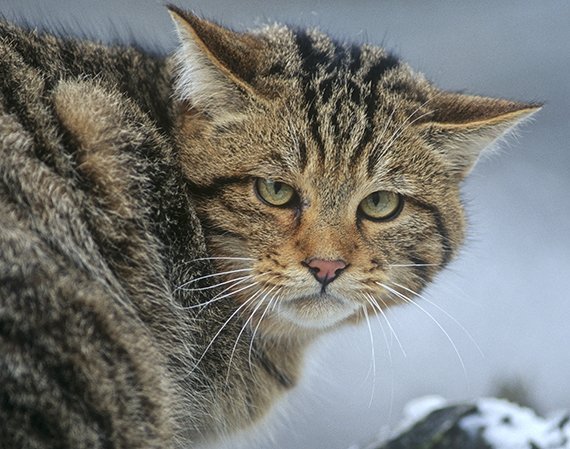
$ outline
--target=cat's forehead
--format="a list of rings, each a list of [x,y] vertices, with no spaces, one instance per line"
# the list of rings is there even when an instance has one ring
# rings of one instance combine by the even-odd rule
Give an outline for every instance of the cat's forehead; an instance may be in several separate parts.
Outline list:
[[[317,29],[309,29],[295,28],[282,25],[275,25],[259,30],[256,34],[268,43],[266,47],[265,55],[271,65],[267,68],[270,75],[284,73],[289,77],[297,75],[318,79],[333,74],[347,74],[360,75],[368,80],[378,77],[384,71],[398,66],[400,62],[397,57],[378,46],[337,40]],[[367,73],[368,68],[373,70]]]
[[[342,171],[354,172],[355,167],[363,166],[368,176],[372,176],[378,162],[374,157],[391,157],[400,144],[413,136],[413,123],[420,119],[426,109],[428,94],[425,83],[394,56],[380,47],[339,42],[316,30],[301,30],[284,27],[277,27],[264,31],[272,45],[265,79],[280,85],[280,109],[276,114],[275,119],[289,122],[281,125],[294,133],[299,149],[299,163],[304,166],[317,159],[321,169],[338,171],[342,178]]]

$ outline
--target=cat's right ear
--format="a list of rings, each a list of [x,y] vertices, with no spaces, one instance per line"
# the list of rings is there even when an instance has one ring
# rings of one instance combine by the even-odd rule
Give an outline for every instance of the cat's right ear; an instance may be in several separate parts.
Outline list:
[[[169,4],[168,8],[175,24],[181,45],[175,55],[176,69],[175,95],[179,101],[188,103],[191,108],[221,121],[230,120],[243,109],[244,103],[256,95],[252,82],[259,64],[263,42],[248,34],[235,32],[210,21],[198,17],[190,13]]]

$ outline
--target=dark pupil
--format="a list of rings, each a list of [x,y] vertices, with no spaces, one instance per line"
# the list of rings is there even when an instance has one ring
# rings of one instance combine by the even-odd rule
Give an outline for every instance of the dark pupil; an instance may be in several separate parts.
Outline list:
[[[374,202],[374,206],[378,206],[380,200],[380,196],[378,192],[376,192],[372,194],[372,199],[371,197],[373,204]]]
[[[279,193],[282,188],[282,183],[280,182],[274,182],[273,185],[274,191],[277,195]]]

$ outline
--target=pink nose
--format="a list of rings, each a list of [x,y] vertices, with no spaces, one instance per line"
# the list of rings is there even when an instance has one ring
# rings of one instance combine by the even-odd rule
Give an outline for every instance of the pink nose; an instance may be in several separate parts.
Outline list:
[[[340,275],[342,271],[346,269],[347,265],[343,260],[326,260],[315,258],[311,258],[303,262],[303,265],[307,266],[319,283],[325,285],[331,282]]]

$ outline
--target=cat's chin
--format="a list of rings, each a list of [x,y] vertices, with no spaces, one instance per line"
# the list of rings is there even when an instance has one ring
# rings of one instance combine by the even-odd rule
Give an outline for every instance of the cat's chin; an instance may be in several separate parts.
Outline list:
[[[302,328],[316,330],[320,329],[325,330],[337,326],[352,316],[360,307],[357,303],[330,295],[309,295],[290,299],[283,302],[279,312],[282,318]]]

